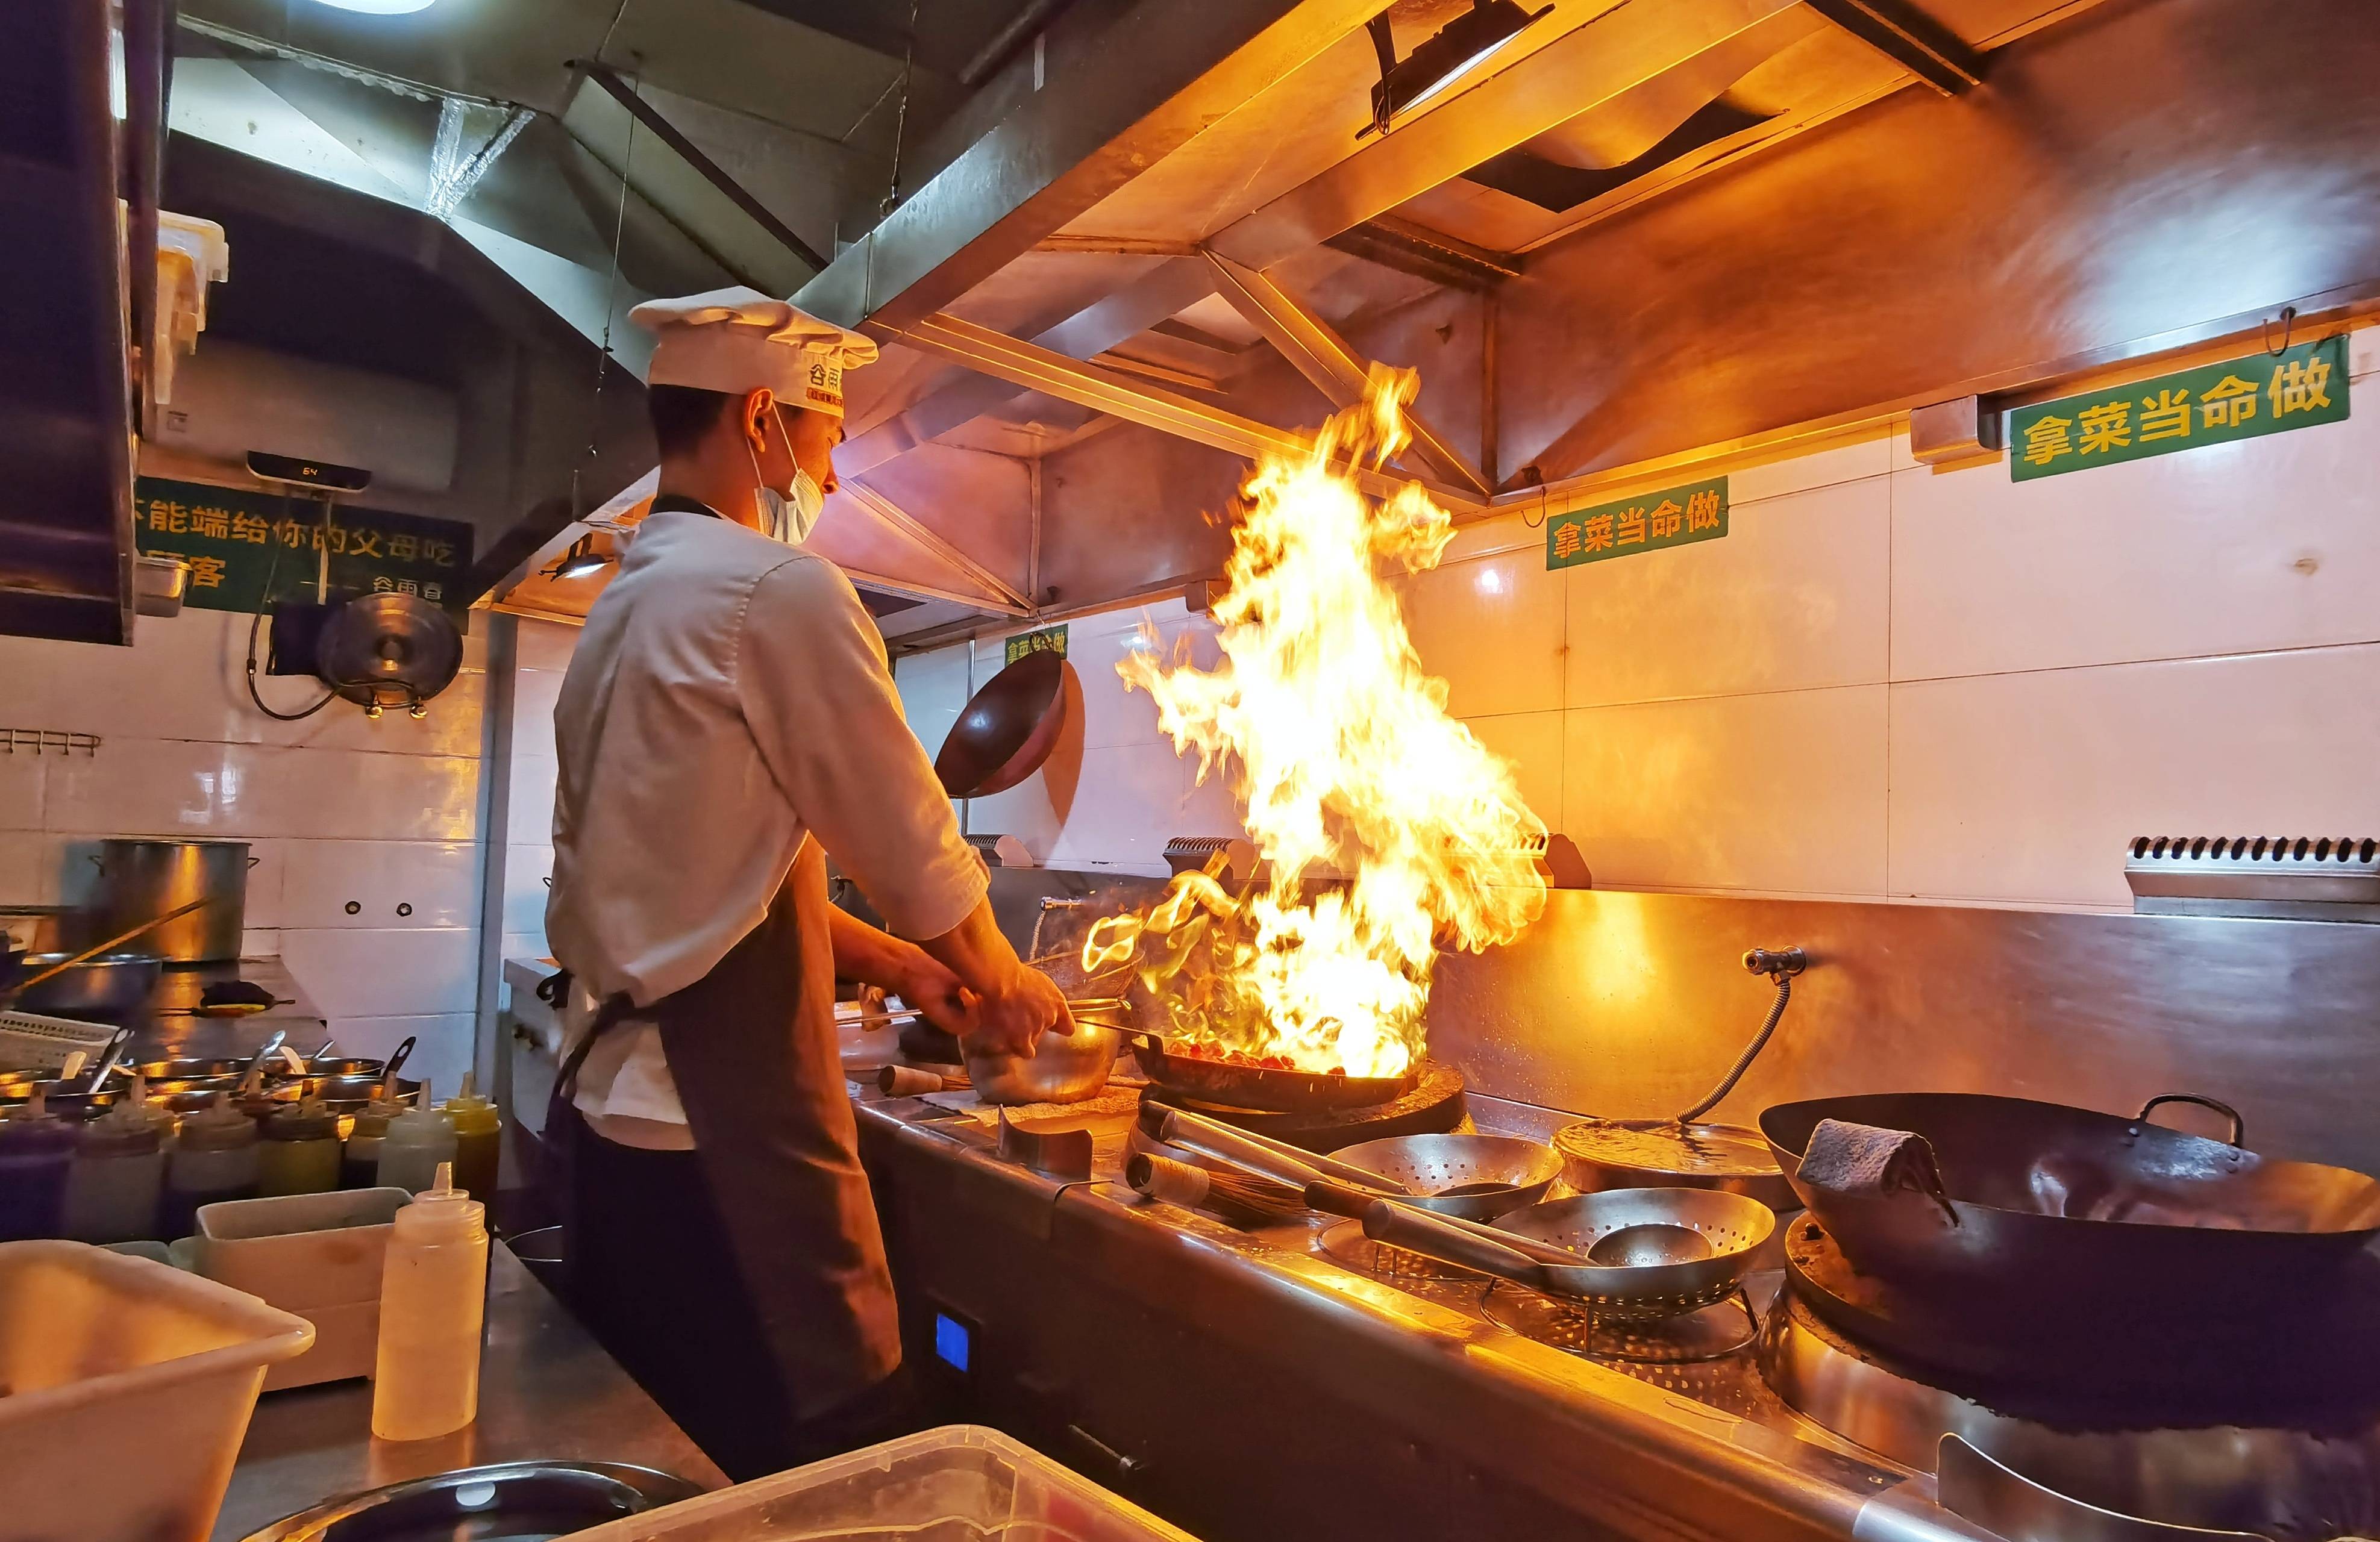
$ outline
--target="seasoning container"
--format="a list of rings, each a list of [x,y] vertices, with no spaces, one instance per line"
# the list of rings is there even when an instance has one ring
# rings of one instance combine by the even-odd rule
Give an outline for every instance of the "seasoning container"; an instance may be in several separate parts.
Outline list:
[[[197,1208],[217,1201],[252,1198],[256,1193],[259,1172],[257,1123],[231,1102],[219,1095],[208,1108],[185,1117],[167,1162],[163,1233],[170,1240],[193,1234]]]
[[[58,1236],[75,1142],[75,1126],[48,1113],[43,1091],[37,1087],[29,1101],[0,1120],[0,1242]]]
[[[136,1077],[127,1097],[78,1130],[65,1199],[63,1234],[71,1239],[98,1244],[154,1240],[158,1237],[166,1148],[172,1115],[146,1105],[144,1083]]]
[[[452,1186],[452,1163],[438,1163],[434,1183],[395,1214],[383,1261],[370,1426],[375,1438],[390,1440],[424,1440],[460,1429],[475,1419],[488,1259],[483,1205]]]
[[[258,1153],[259,1194],[265,1197],[328,1192],[339,1187],[343,1154],[337,1133],[337,1116],[316,1100],[275,1110],[263,1123]]]
[[[342,1149],[338,1187],[344,1190],[373,1187],[378,1184],[378,1168],[384,1139],[391,1123],[407,1110],[407,1104],[390,1096],[376,1097],[354,1115],[351,1127]]]
[[[431,1103],[431,1092],[426,1079],[414,1105],[390,1122],[381,1148],[375,1186],[400,1188],[418,1195],[431,1187],[441,1165],[453,1163],[456,1152],[455,1120]]]
[[[455,1132],[455,1177],[462,1190],[481,1196],[483,1204],[498,1191],[502,1121],[493,1101],[475,1093],[475,1076],[466,1072],[458,1093],[444,1103],[444,1111],[452,1119]]]

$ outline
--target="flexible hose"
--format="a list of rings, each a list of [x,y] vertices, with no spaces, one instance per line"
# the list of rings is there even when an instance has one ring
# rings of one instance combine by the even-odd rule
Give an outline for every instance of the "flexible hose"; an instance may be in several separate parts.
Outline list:
[[[1790,999],[1791,976],[1779,970],[1774,976],[1777,994],[1773,1004],[1762,1027],[1715,1089],[1687,1110],[1674,1116],[1675,1122],[1681,1125],[1694,1122],[1727,1097],[1767,1043],[1781,1021]]]

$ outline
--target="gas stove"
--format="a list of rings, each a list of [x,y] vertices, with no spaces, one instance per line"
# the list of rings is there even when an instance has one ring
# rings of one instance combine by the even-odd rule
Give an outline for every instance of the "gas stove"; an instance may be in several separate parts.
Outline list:
[[[1722,1412],[1830,1450],[1909,1472],[1935,1475],[1943,1508],[2013,1542],[2070,1537],[2179,1538],[2227,1535],[2309,1542],[2371,1535],[2380,1511],[2380,1263],[2311,1335],[2252,1333],[2235,1324],[2205,1336],[2205,1354],[2154,1363],[2044,1364],[1990,1379],[1879,1349],[1860,1335],[1885,1304],[1815,1223],[1794,1214],[1779,1228],[1783,1266],[1749,1274],[1737,1295],[1681,1317],[1650,1320],[1600,1320],[1575,1305],[1373,1242],[1352,1222],[1318,1229],[1314,1252],[1400,1290]],[[2262,1367],[2250,1365],[2250,1348],[2264,1343]],[[1956,1345],[1938,1359],[1965,1358]]]

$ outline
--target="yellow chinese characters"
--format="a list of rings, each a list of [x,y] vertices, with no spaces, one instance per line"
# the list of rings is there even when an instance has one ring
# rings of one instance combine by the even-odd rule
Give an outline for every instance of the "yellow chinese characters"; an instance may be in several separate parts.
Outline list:
[[[1686,527],[1689,533],[1705,529],[1717,529],[1720,522],[1719,493],[1716,488],[1706,488],[1690,494],[1686,505]]]
[[[1614,517],[1609,513],[1591,516],[1585,521],[1582,529],[1584,549],[1589,551],[1612,549],[1614,537]]]
[[[2188,438],[2192,428],[2188,390],[2168,388],[2141,400],[2142,412],[2138,423],[2140,441],[2143,443],[2172,438]]]
[[[2236,427],[2254,417],[2257,407],[2257,387],[2228,372],[2222,379],[2203,393],[2200,404],[2203,422],[2207,428]]]
[[[2046,465],[2058,457],[2071,452],[2073,447],[2070,432],[2073,427],[2073,420],[2051,415],[2035,419],[2024,431],[2026,448],[2023,459],[2034,465]]]
[[[2332,368],[2327,359],[2317,355],[2306,359],[2290,361],[2277,367],[2269,386],[2274,417],[2331,405],[2325,386]]]
[[[188,558],[191,572],[190,584],[197,588],[214,588],[222,586],[227,566],[223,559],[204,556]]]
[[[2086,454],[2127,447],[2131,442],[2130,401],[2119,401],[2085,406],[2078,412],[2079,441],[2078,453]]]
[[[1616,545],[1643,544],[1646,537],[1646,512],[1640,507],[1633,507],[1617,515],[1616,529]]]
[[[1563,523],[1556,527],[1552,539],[1553,555],[1559,560],[1564,560],[1577,556],[1581,550],[1580,530],[1575,523]]]
[[[1678,534],[1682,527],[1683,512],[1674,500],[1665,499],[1651,511],[1649,518],[1652,538],[1666,539]]]

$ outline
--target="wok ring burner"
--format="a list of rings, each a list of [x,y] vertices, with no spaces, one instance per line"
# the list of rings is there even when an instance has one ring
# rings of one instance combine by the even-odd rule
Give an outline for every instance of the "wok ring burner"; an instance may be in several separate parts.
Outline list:
[[[1756,1337],[1762,1376],[1786,1404],[1838,1436],[1917,1472],[1940,1473],[1943,1503],[1963,1509],[1957,1489],[1997,1464],[1993,1481],[2045,1490],[2051,1505],[2071,1507],[2071,1536],[2095,1536],[2093,1512],[2111,1512],[2137,1537],[2184,1526],[2301,1542],[2372,1535],[2380,1519],[2380,1384],[2364,1374],[2380,1337],[2380,1293],[2354,1302],[2363,1332],[2313,1322],[2273,1325],[2266,1366],[2244,1366],[2239,1325],[2205,1325],[2208,1352],[2143,1367],[2118,1355],[2033,1366],[2033,1374],[1979,1379],[1882,1353],[1850,1326],[1903,1306],[1889,1290],[1848,1270],[1831,1238],[1806,1218],[1793,1217],[1787,1233],[1788,1280]],[[1945,1452],[1956,1438],[1973,1452]]]

